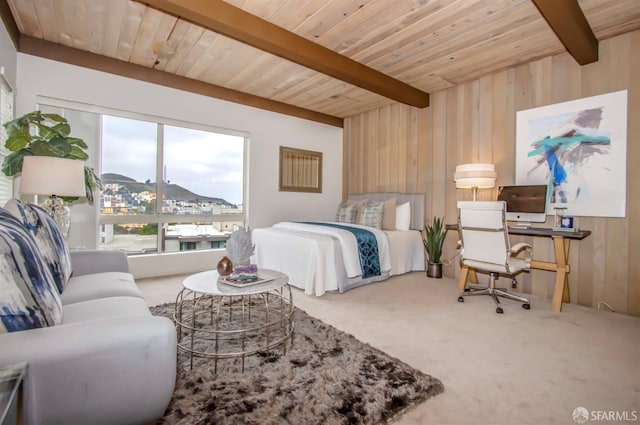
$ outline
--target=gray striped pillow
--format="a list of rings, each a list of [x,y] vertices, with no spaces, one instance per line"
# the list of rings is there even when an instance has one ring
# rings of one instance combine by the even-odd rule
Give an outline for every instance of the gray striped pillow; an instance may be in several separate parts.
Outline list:
[[[356,205],[354,204],[349,205],[341,203],[338,208],[335,219],[336,222],[345,223],[349,223],[353,224],[355,222],[356,210]]]
[[[362,225],[379,229],[381,229],[383,217],[384,207],[384,202],[370,202],[363,206],[359,224]]]

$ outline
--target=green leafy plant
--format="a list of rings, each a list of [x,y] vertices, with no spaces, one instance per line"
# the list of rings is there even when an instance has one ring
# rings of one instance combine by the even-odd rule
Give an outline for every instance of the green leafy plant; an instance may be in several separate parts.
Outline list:
[[[24,156],[47,156],[70,159],[87,160],[89,155],[85,151],[89,146],[81,139],[70,136],[71,128],[66,119],[60,115],[43,113],[39,111],[33,111],[13,120],[4,123],[7,134],[5,146],[11,153],[6,156],[2,164],[2,172],[8,176],[14,176],[21,172]],[[86,197],[89,203],[93,203],[93,192],[101,187],[101,181],[92,168],[85,166],[84,171]],[[68,201],[74,200],[78,198],[63,198]]]
[[[444,242],[447,230],[444,224],[444,220],[438,217],[434,217],[431,225],[425,225],[425,237],[423,240],[424,246],[426,250],[429,263],[433,263],[435,264],[440,263]]]

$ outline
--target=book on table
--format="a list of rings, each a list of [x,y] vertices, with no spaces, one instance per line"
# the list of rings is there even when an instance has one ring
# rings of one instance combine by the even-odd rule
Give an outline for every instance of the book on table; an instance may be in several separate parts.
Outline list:
[[[230,276],[220,277],[219,281],[225,284],[237,287],[244,287],[252,285],[255,285],[271,281],[274,279],[270,277],[262,278],[258,275],[253,276],[247,275],[241,275],[236,277],[234,276]]]

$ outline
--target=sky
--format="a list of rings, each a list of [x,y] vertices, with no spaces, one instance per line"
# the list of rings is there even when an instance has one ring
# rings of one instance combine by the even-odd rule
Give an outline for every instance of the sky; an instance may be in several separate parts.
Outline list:
[[[164,179],[173,184],[177,184],[199,195],[222,198],[234,204],[242,203],[244,137],[235,136],[165,125],[164,163],[165,169]],[[153,123],[103,115],[102,150],[102,172],[120,174],[142,182],[148,180],[156,182],[156,170],[155,166],[157,151],[156,143],[157,135],[157,125]]]

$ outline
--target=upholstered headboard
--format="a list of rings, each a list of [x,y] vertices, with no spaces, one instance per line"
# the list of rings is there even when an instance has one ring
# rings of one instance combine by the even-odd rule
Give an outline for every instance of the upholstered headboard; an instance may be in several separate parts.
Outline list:
[[[421,193],[412,193],[378,192],[371,192],[373,193],[355,194],[350,194],[348,197],[349,200],[360,200],[365,199],[375,201],[384,201],[395,197],[398,205],[406,202],[410,202],[411,210],[411,224],[409,228],[422,231],[424,227],[424,207],[425,195]]]

